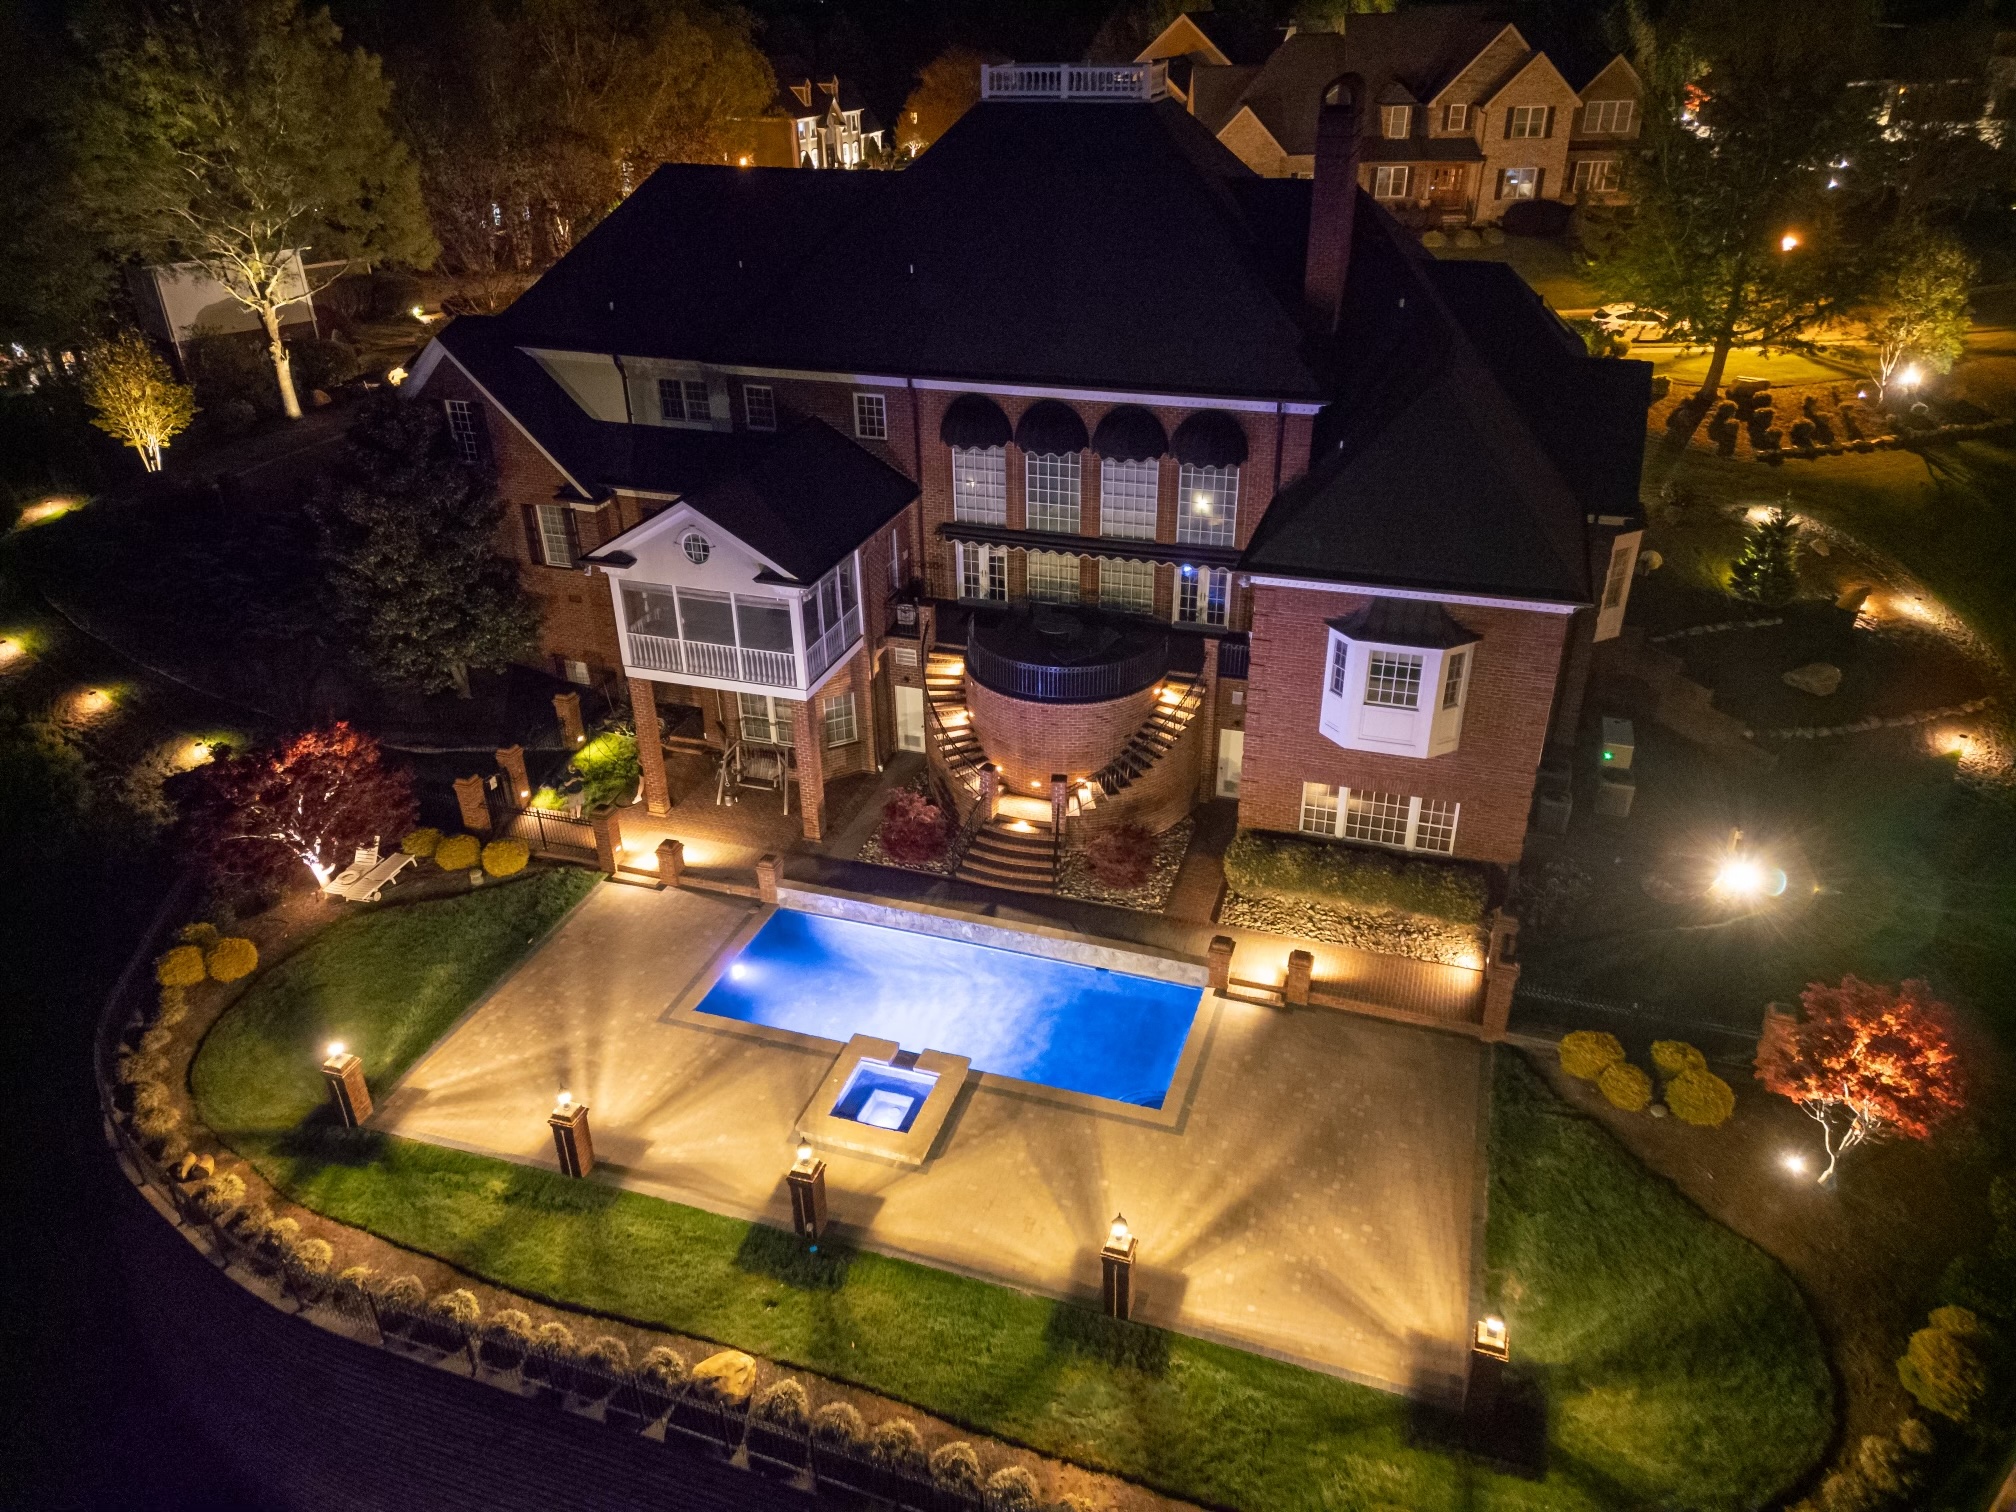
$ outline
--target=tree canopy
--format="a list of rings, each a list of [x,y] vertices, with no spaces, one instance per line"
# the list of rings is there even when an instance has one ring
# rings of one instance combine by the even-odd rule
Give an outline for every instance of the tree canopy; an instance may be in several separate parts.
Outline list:
[[[1878,279],[1869,317],[1869,333],[1874,349],[1880,398],[1906,365],[1916,365],[1937,374],[1949,371],[1963,350],[1968,327],[1968,293],[1976,269],[1966,250],[1950,235],[1913,228],[1898,238]]]
[[[279,326],[281,308],[304,295],[295,254],[317,262],[384,261],[426,266],[435,256],[411,156],[386,120],[391,92],[373,56],[346,46],[326,11],[306,12],[298,0],[161,0],[141,11],[110,13],[88,37],[97,65],[76,93],[77,198],[103,235],[118,249],[149,261],[194,261],[261,321],[286,414],[301,415]]]
[[[191,422],[197,410],[192,389],[176,381],[166,362],[143,335],[129,328],[87,350],[84,363],[83,396],[95,413],[93,425],[137,450],[147,472],[161,471],[161,450]]]

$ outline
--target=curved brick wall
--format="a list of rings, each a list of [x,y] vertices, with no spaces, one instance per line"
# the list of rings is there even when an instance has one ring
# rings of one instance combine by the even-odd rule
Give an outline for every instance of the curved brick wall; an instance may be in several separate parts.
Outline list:
[[[992,691],[969,676],[966,680],[966,695],[976,734],[989,759],[1002,768],[1004,792],[1047,794],[1053,772],[1081,778],[1101,769],[1120,752],[1129,736],[1144,722],[1156,699],[1153,686],[1119,699],[1089,704],[1049,704],[1018,699]]]

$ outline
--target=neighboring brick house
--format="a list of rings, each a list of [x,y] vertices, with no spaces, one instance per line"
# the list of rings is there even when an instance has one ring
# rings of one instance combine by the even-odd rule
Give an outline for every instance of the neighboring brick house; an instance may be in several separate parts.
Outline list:
[[[1401,219],[1422,226],[1495,222],[1520,199],[1611,202],[1621,196],[1623,152],[1639,131],[1643,83],[1621,55],[1579,67],[1534,46],[1499,11],[1482,5],[1440,5],[1349,17],[1345,31],[1290,34],[1258,68],[1189,53],[1187,107],[1253,170],[1267,177],[1308,177],[1313,170],[1319,95],[1343,71],[1360,74],[1368,88],[1360,172],[1361,184]],[[1144,59],[1190,43],[1199,18],[1184,16],[1145,49]],[[1569,73],[1587,77],[1578,88]]]
[[[884,156],[884,129],[853,83],[834,75],[822,80],[801,74],[783,79],[771,108],[755,123],[753,163],[743,166],[829,168],[855,168]]]
[[[1513,273],[1497,263],[1438,263],[1358,185],[1364,81],[1339,79],[1312,146],[1313,182],[1258,178],[1174,102],[1160,64],[990,67],[981,103],[903,174],[849,176],[663,167],[504,315],[457,319],[429,346],[403,393],[442,405],[469,456],[493,459],[517,517],[505,540],[546,611],[542,649],[556,673],[628,684],[654,812],[667,806],[662,736],[789,752],[809,835],[822,832],[825,780],[921,749],[950,797],[984,794],[1007,829],[1128,819],[1162,827],[1211,795],[1238,798],[1242,823],[1505,865],[1517,861],[1544,743],[1573,736],[1590,644],[1619,630],[1639,536],[1637,481],[1650,379],[1643,364],[1594,360]],[[845,245],[848,277],[827,278],[827,249]]]

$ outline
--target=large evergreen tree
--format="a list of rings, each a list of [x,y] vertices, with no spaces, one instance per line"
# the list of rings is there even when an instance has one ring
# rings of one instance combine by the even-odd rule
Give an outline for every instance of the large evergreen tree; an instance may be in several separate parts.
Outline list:
[[[376,398],[351,430],[341,458],[316,503],[322,533],[329,614],[354,659],[376,681],[434,692],[452,687],[467,697],[469,668],[499,670],[533,651],[538,627],[538,609],[519,581],[516,565],[496,548],[504,511],[489,470],[466,464],[455,454],[437,405],[405,402],[389,391]]]
[[[156,0],[114,12],[87,37],[97,65],[75,96],[76,198],[101,230],[120,249],[151,261],[195,261],[258,319],[266,335],[284,410],[291,419],[301,415],[281,330],[281,310],[360,259],[426,265],[435,258],[412,159],[386,120],[391,93],[374,57],[344,45],[326,11],[304,12],[299,0]],[[329,267],[303,288],[296,275],[295,253]]]

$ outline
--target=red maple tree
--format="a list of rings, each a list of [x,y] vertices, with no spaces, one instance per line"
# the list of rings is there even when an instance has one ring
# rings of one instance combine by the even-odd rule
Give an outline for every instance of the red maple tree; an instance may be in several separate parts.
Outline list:
[[[181,833],[188,845],[222,874],[256,882],[280,880],[295,861],[306,865],[319,886],[337,871],[355,847],[405,835],[418,815],[410,770],[387,763],[376,740],[341,721],[241,753],[227,755],[175,778],[170,793],[179,808]]]
[[[1837,987],[1812,982],[1801,995],[1802,1017],[1775,1011],[1768,1014],[1755,1061],[1756,1076],[1768,1090],[1788,1098],[1820,1123],[1828,1162],[1818,1181],[1830,1181],[1842,1156],[1861,1142],[1890,1135],[1922,1140],[1964,1107],[1965,1081],[1953,1038],[1951,1010],[1932,997],[1925,982],[1909,979],[1896,988],[1864,982],[1850,974]]]

